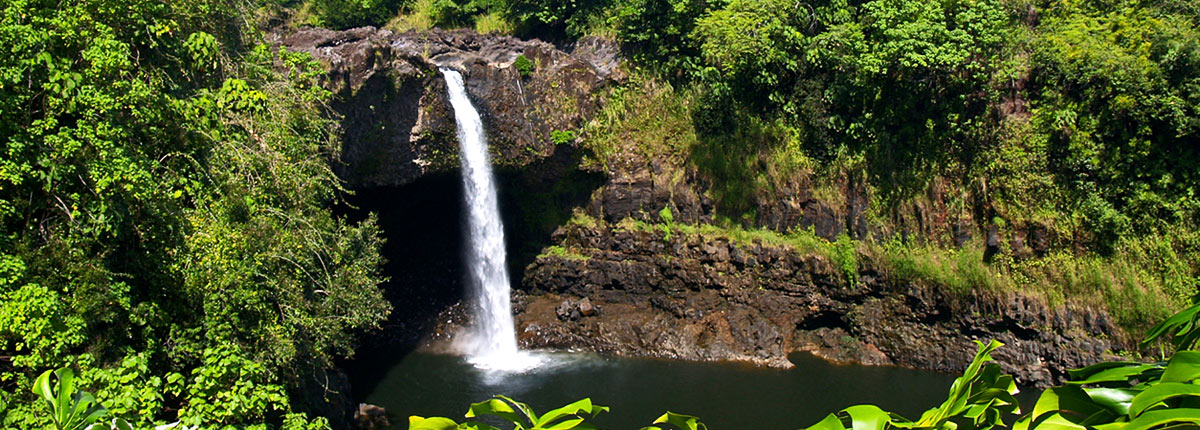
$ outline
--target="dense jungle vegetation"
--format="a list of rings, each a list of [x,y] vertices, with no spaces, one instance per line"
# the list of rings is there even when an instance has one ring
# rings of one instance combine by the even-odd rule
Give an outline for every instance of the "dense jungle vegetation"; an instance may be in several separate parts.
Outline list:
[[[618,39],[630,60],[630,81],[614,90],[602,117],[577,132],[601,166],[628,145],[693,166],[711,180],[724,233],[810,243],[803,232],[753,232],[756,206],[804,185],[836,195],[838,178],[863,177],[872,191],[871,217],[881,225],[895,224],[889,211],[931,199],[933,189],[949,189],[951,210],[1004,232],[1035,225],[1050,229],[1053,245],[1045,255],[984,261],[981,240],[956,248],[941,238],[822,242],[836,252],[849,248],[913,279],[955,289],[1020,289],[1058,300],[1098,301],[1113,312],[1121,326],[1137,333],[1184,306],[1197,291],[1200,245],[1200,4],[1190,0],[873,0],[867,1],[701,0],[199,0],[164,2],[155,0],[4,0],[0,16],[0,137],[6,145],[0,157],[0,427],[21,429],[56,428],[51,402],[36,401],[35,383],[48,369],[73,368],[72,380],[138,429],[175,421],[207,428],[326,428],[322,395],[333,360],[353,353],[355,336],[381,321],[390,309],[380,292],[380,238],[373,220],[351,225],[330,211],[344,191],[326,163],[338,146],[327,93],[316,84],[322,68],[307,57],[264,44],[262,33],[272,21],[339,28],[370,24],[401,30],[459,26],[565,42],[592,35]]]
[[[604,166],[631,152],[696,170],[710,182],[719,220],[714,226],[733,238],[749,236],[779,242],[813,242],[807,231],[763,231],[758,211],[805,188],[826,201],[845,201],[846,185],[863,182],[870,191],[870,222],[881,227],[868,242],[852,236],[858,259],[870,259],[897,276],[960,293],[980,290],[1025,292],[1055,303],[1076,300],[1107,308],[1131,337],[1187,304],[1197,290],[1200,261],[1200,139],[1200,7],[1196,2],[1171,0],[1092,0],[1068,1],[990,0],[925,2],[892,1],[688,0],[462,1],[312,0],[292,16],[293,23],[345,27],[369,24],[400,31],[440,27],[467,27],[567,43],[595,35],[620,41],[633,78],[612,92],[600,117],[578,131],[595,164]],[[1022,237],[1030,245],[1037,230],[1047,246],[1031,255],[1014,243],[1001,243],[993,260],[982,233],[960,245],[949,225],[933,237],[920,234],[913,208],[934,209],[978,232],[994,228],[1000,238]]]
[[[111,413],[142,429],[167,421],[245,428],[322,428],[325,419],[301,413],[321,408],[321,387],[334,357],[352,353],[355,333],[379,322],[390,309],[379,291],[379,237],[372,221],[351,225],[333,217],[329,208],[341,190],[327,163],[333,133],[325,105],[329,95],[315,84],[322,69],[309,58],[263,45],[255,25],[255,5],[222,1],[103,0],[70,2],[13,0],[0,8],[0,110],[4,152],[0,159],[0,422],[2,428],[35,429],[51,425],[47,405],[34,401],[33,382],[44,369],[74,367],[76,383],[100,397]]]

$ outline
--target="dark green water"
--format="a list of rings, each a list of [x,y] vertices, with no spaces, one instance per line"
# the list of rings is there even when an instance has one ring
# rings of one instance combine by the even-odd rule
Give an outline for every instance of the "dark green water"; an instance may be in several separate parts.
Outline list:
[[[649,423],[666,410],[700,416],[711,430],[796,429],[812,425],[831,412],[858,403],[872,403],[915,420],[923,410],[937,406],[944,399],[955,376],[900,368],[834,365],[807,354],[795,354],[790,358],[797,366],[791,369],[770,369],[732,363],[705,363],[648,359],[602,357],[588,354],[554,354],[550,364],[524,374],[500,376],[477,370],[461,357],[413,352],[388,371],[364,401],[386,407],[395,429],[406,429],[408,415],[462,417],[470,404],[500,393],[530,404],[539,413],[588,396],[596,403],[613,407],[597,420],[603,429],[634,430]]]

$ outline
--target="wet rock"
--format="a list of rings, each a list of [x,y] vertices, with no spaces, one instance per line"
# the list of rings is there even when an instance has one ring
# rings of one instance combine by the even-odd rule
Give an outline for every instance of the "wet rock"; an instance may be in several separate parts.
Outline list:
[[[585,297],[576,303],[576,307],[581,315],[585,317],[596,316],[598,313],[598,309],[592,305],[591,300]]]
[[[555,310],[555,314],[559,320],[568,321],[575,321],[582,317],[582,315],[571,300],[564,300]]]
[[[391,427],[386,415],[386,410],[382,407],[376,405],[364,403],[360,403],[354,415],[354,420],[358,428],[366,430],[382,429]]]
[[[564,300],[555,308],[555,314],[560,321],[576,321],[584,317],[592,317],[600,314],[600,308],[592,303],[590,299],[586,297],[578,300]]]

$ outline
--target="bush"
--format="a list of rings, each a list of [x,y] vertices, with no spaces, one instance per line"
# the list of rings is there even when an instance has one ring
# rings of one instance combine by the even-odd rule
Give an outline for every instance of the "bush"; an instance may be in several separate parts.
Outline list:
[[[532,61],[522,53],[515,58],[513,65],[516,69],[522,78],[528,78],[531,74],[534,66]]]
[[[374,25],[379,26],[388,21],[400,8],[403,2],[402,0],[311,0],[313,9],[317,15],[320,25],[335,29],[344,29],[368,25]]]

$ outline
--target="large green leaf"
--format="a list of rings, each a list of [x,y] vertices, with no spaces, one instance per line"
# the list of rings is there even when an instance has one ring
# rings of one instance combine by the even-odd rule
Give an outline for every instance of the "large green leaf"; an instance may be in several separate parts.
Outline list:
[[[835,414],[830,414],[817,423],[805,429],[806,430],[847,430],[840,418]]]
[[[1069,425],[1080,425],[1092,416],[1107,411],[1093,402],[1091,398],[1078,386],[1067,385],[1065,386],[1049,388],[1042,393],[1029,416],[1028,428],[1039,428],[1043,425],[1060,426]]]
[[[524,414],[526,419],[531,423],[538,421],[538,416],[534,410],[526,404],[515,400],[506,396],[497,394],[495,397],[508,403]]]
[[[1085,392],[1094,403],[1108,410],[1116,415],[1128,415],[1131,402],[1134,397],[1138,392],[1138,390],[1118,388],[1102,388],[1084,388]]]
[[[1143,413],[1124,427],[1124,430],[1144,430],[1166,424],[1179,423],[1187,423],[1200,424],[1200,409],[1186,408],[1177,408],[1173,409],[1155,410]]]
[[[1073,379],[1067,384],[1076,385],[1081,385],[1102,383],[1109,382],[1125,382],[1131,379],[1142,377],[1160,370],[1164,366],[1157,364],[1131,364],[1129,365],[1109,368],[1090,374],[1085,379],[1079,380]]]
[[[490,415],[502,418],[519,425],[526,426],[533,426],[536,416],[530,417],[528,413],[519,413],[510,402],[507,402],[499,396],[495,398],[472,404],[465,416],[468,418],[475,418],[484,415]]]
[[[1156,405],[1171,399],[1183,397],[1187,397],[1200,398],[1200,386],[1189,384],[1170,382],[1164,382],[1151,386],[1141,393],[1134,397],[1129,408],[1129,417],[1138,417],[1148,410]]]
[[[642,428],[642,430],[707,430],[707,427],[694,416],[674,413],[668,411],[653,422],[652,425]]]
[[[850,418],[852,425],[852,430],[884,430],[892,422],[893,418],[889,413],[874,405],[855,405],[843,410]]]
[[[974,383],[980,376],[983,365],[992,360],[990,353],[1003,345],[1000,341],[992,340],[987,344],[976,341],[979,348],[974,358],[962,375],[953,382],[947,400],[938,408],[927,410],[915,424],[918,427],[937,427],[948,418],[965,412],[967,403]]]
[[[43,399],[51,411],[51,418],[57,430],[77,430],[82,429],[94,423],[108,413],[107,409],[95,401],[94,397],[89,393],[75,390],[74,372],[70,369],[65,368],[54,371],[43,372],[35,381],[32,391]],[[52,374],[58,378],[53,385],[51,380]]]
[[[535,423],[535,427],[544,428],[554,428],[548,425],[566,417],[577,416],[581,416],[593,417],[600,413],[608,410],[606,406],[593,405],[589,397],[580,400],[556,409],[544,413]]]
[[[1171,357],[1161,378],[1162,382],[1188,382],[1200,378],[1200,351],[1178,351]]]
[[[459,425],[451,419],[442,417],[436,417],[426,418],[418,416],[409,416],[409,430],[454,430],[459,429]]]
[[[1146,333],[1146,337],[1142,342],[1143,347],[1148,346],[1151,342],[1168,334],[1172,334],[1172,343],[1178,350],[1191,349],[1200,335],[1200,325],[1197,325],[1198,312],[1200,312],[1200,303],[1180,312],[1153,327]]]
[[[1130,361],[1111,361],[1109,362],[1102,362],[1098,363],[1078,369],[1072,369],[1067,371],[1069,379],[1074,381],[1086,379],[1092,375],[1102,371],[1110,369],[1144,365],[1145,363]]]
[[[539,425],[530,430],[568,430],[577,429],[586,421],[581,418],[573,418],[571,419],[567,419],[548,426]]]

